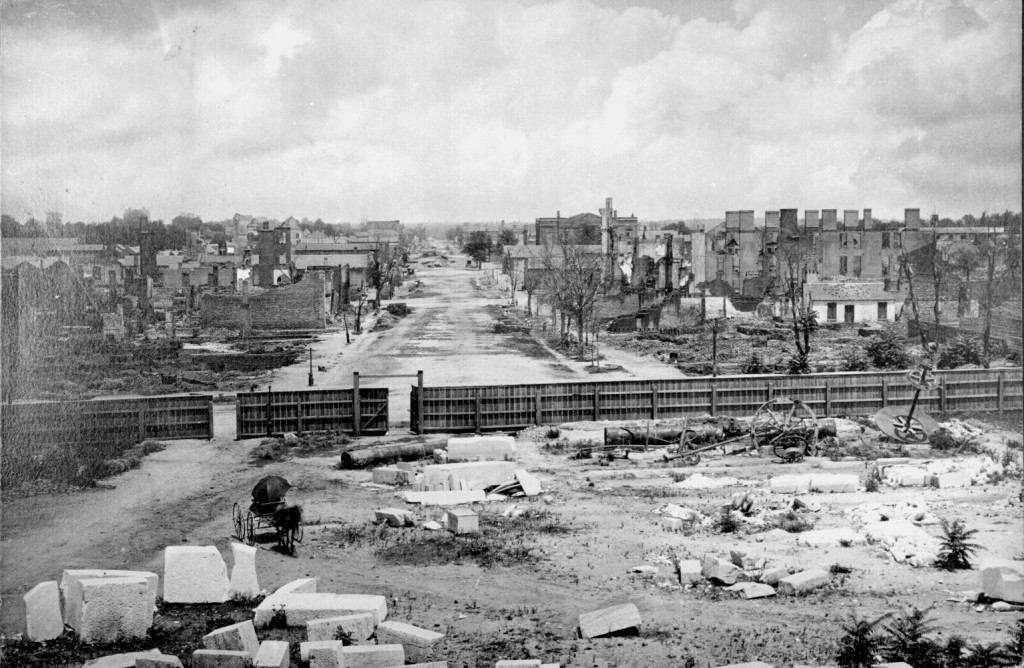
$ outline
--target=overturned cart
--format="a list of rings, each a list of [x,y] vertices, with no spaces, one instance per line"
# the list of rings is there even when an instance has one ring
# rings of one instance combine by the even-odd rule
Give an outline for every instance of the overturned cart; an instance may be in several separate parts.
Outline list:
[[[681,423],[633,428],[626,427],[606,428],[605,433],[606,448],[621,448],[625,446],[641,446],[668,447],[664,457],[666,461],[678,461],[684,465],[694,465],[700,461],[701,453],[736,444],[738,450],[770,448],[773,454],[785,462],[795,462],[816,453],[819,447],[819,440],[836,436],[836,425],[832,419],[818,420],[811,408],[801,401],[780,397],[761,405],[751,419],[713,418],[684,419]]]

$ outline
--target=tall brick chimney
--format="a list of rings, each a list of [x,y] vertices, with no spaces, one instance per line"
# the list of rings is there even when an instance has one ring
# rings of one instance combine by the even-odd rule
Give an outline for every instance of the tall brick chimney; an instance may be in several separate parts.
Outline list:
[[[920,208],[907,208],[905,211],[905,230],[920,230],[921,225],[920,212]]]
[[[612,202],[612,198],[608,197],[604,208],[600,210],[601,216],[601,246],[602,256],[607,258],[610,250],[610,232],[611,218],[613,214]]]

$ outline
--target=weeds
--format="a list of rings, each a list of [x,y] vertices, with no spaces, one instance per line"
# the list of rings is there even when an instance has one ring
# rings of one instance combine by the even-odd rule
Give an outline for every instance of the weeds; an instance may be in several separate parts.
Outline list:
[[[869,668],[874,665],[884,638],[879,631],[879,624],[886,618],[883,616],[873,621],[869,621],[852,615],[849,621],[840,627],[843,633],[838,642],[839,647],[836,657],[837,662],[840,668]]]
[[[733,513],[731,507],[723,507],[720,512],[714,523],[715,530],[720,533],[735,533],[742,527],[740,522]]]
[[[975,529],[967,529],[961,520],[948,521],[943,518],[942,522],[943,536],[938,556],[935,563],[940,568],[944,570],[951,570],[971,569],[970,559],[978,550],[985,549],[980,545],[970,541],[979,531]]]
[[[917,668],[939,668],[942,664],[942,650],[939,644],[925,637],[936,630],[929,616],[930,608],[920,609],[914,607],[896,616],[886,628],[887,636],[883,652],[884,660],[890,662],[903,661]]]
[[[799,533],[812,530],[814,526],[812,522],[799,515],[794,510],[790,510],[773,518],[773,524],[775,528],[779,528],[791,533]]]
[[[267,623],[267,627],[273,629],[283,629],[287,628],[287,617],[284,604],[279,606],[273,606],[273,611],[271,616]]]
[[[545,433],[545,438],[550,439],[556,439],[560,437],[560,432],[559,427],[549,426]]]
[[[865,481],[865,491],[871,493],[878,492],[881,485],[881,476],[879,468],[876,466],[872,466],[868,472]]]
[[[265,438],[250,451],[250,459],[255,463],[260,464],[270,462],[283,462],[295,457],[313,456],[329,454],[338,447],[351,443],[351,439],[347,434],[340,432],[318,432],[298,435],[291,443],[283,438],[275,437]]]

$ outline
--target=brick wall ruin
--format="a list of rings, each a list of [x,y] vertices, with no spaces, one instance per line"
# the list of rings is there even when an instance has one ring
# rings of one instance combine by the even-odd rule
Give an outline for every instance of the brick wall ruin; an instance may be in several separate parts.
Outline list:
[[[324,294],[325,286],[323,272],[307,272],[303,280],[295,284],[271,288],[265,292],[248,297],[248,314],[251,330],[324,329],[326,325]],[[243,297],[239,295],[223,295],[207,294],[202,297],[200,313],[202,326],[244,329],[246,310],[243,304]]]

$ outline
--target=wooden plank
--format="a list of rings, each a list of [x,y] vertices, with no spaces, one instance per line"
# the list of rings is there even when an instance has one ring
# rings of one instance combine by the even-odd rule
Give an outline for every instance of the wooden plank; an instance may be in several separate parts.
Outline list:
[[[600,421],[600,390],[596,388],[593,391],[593,421]]]

